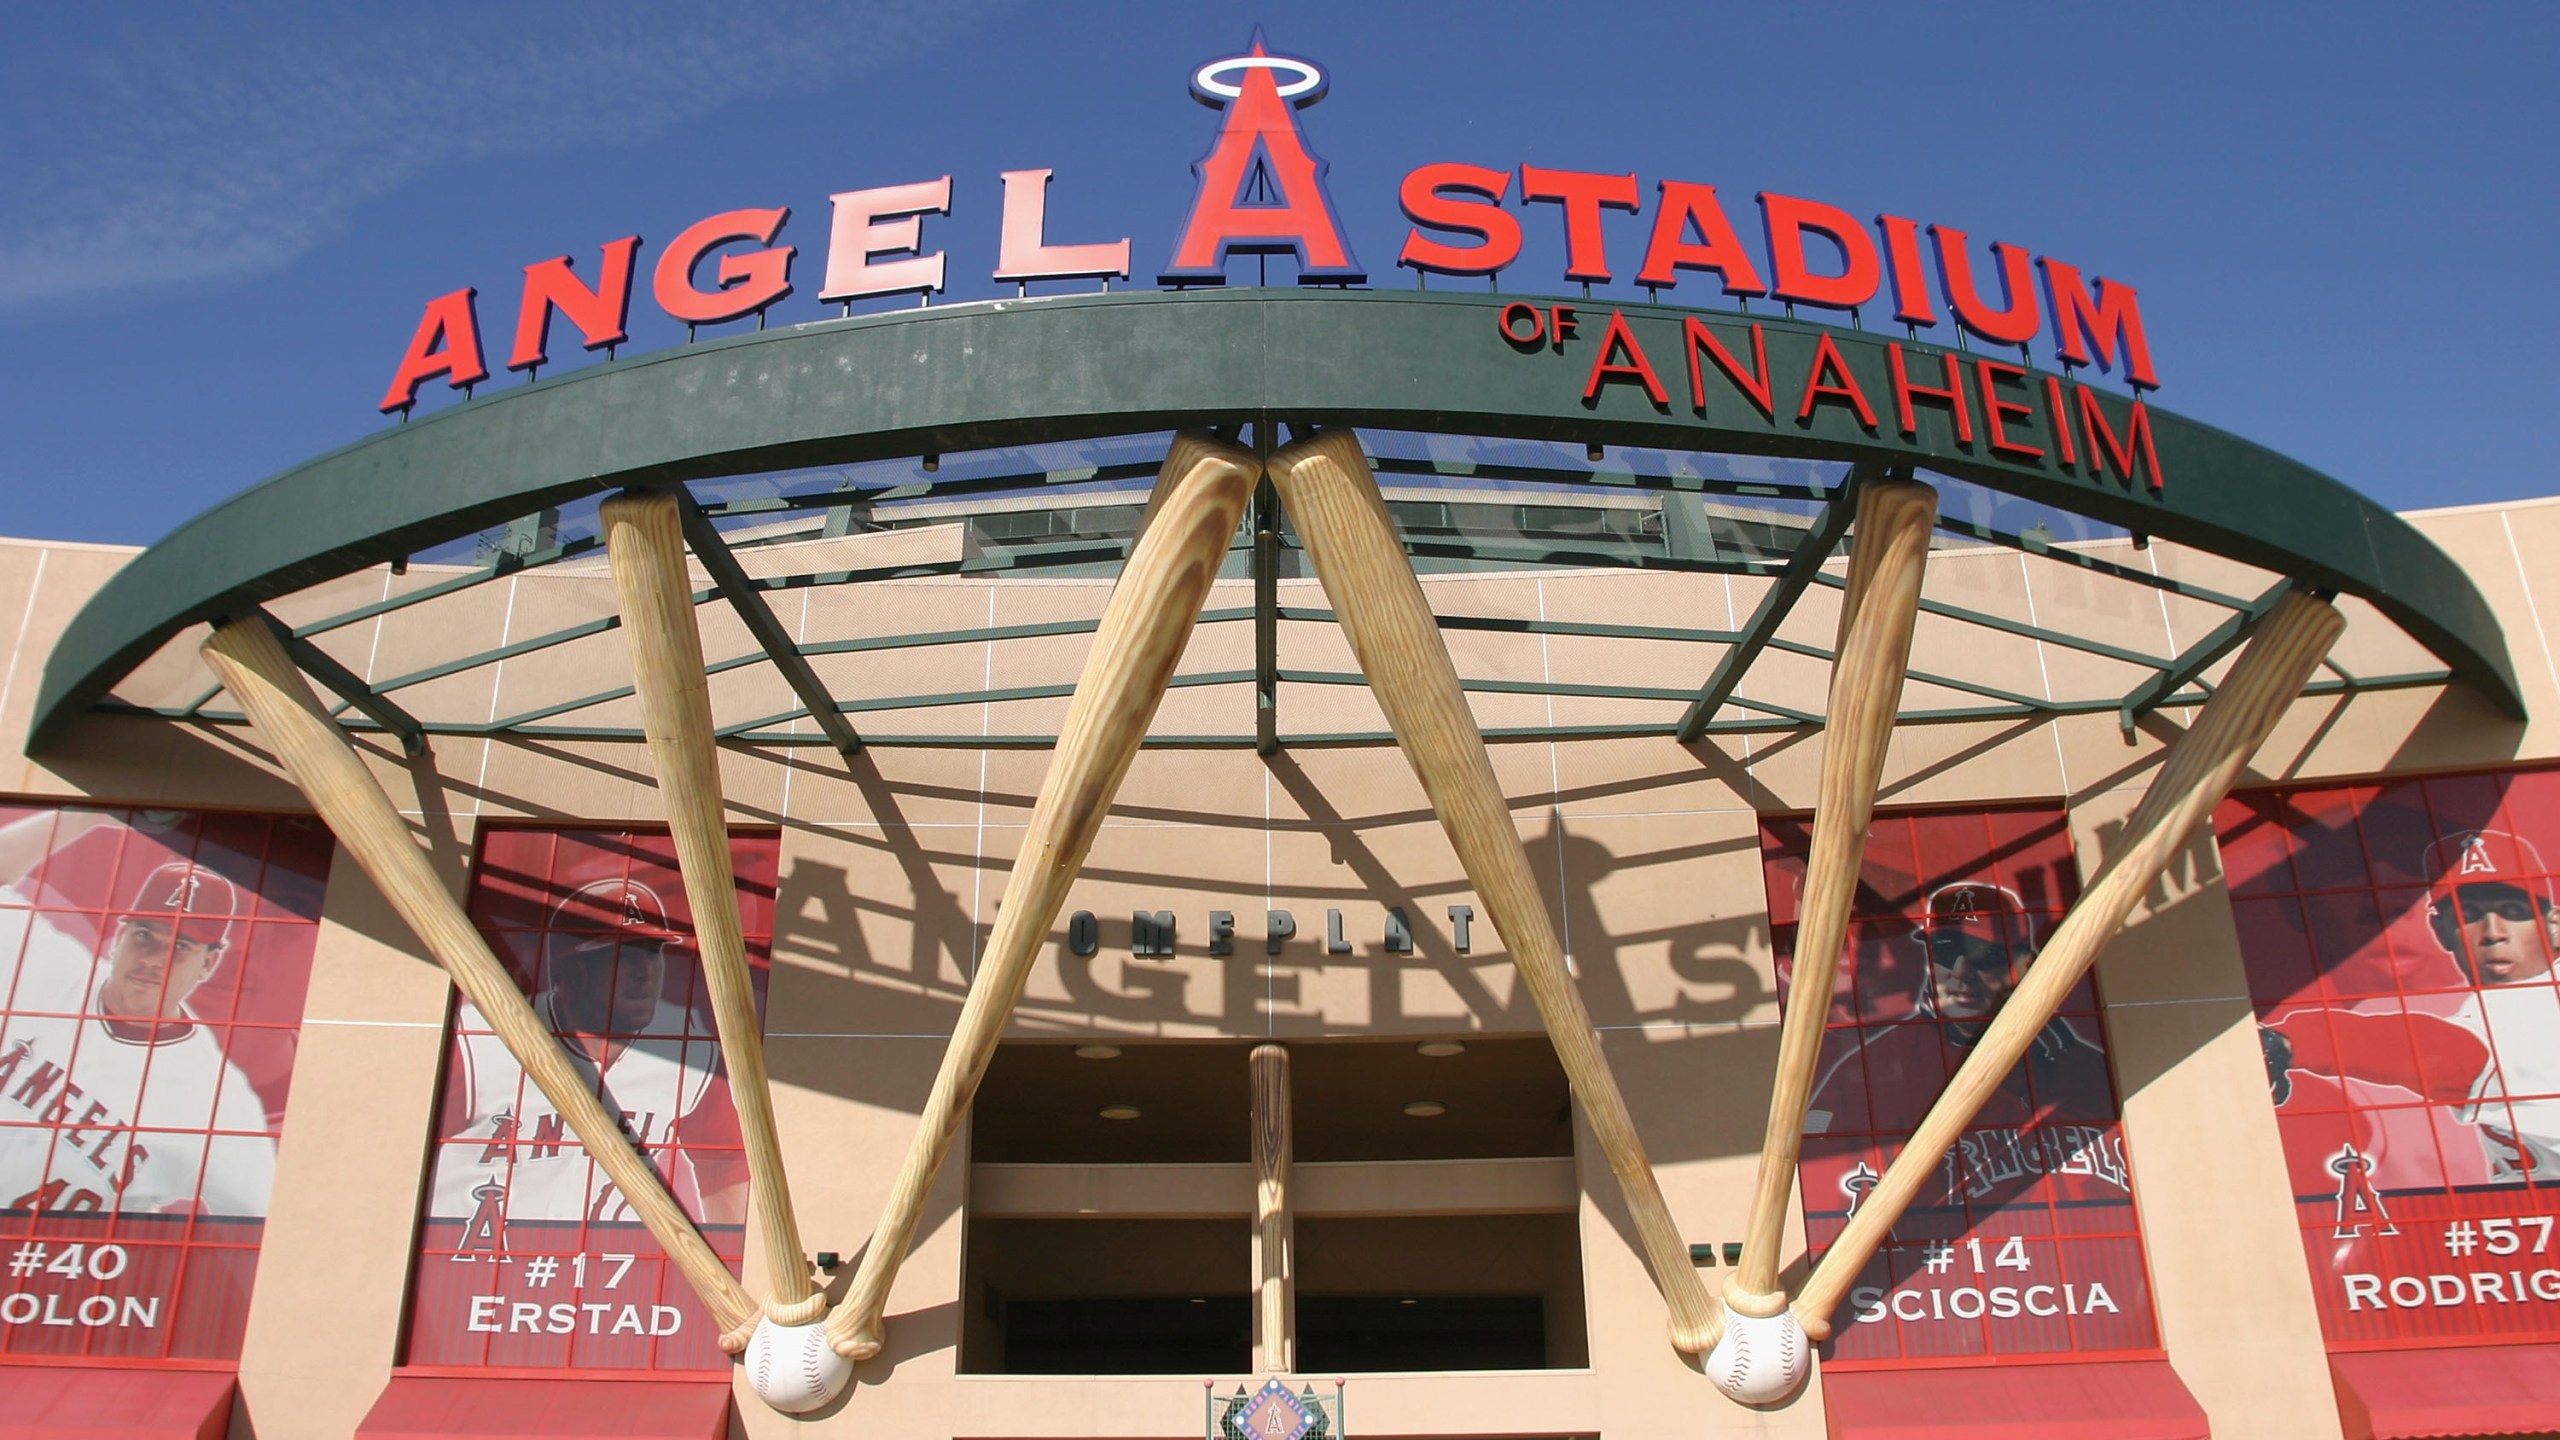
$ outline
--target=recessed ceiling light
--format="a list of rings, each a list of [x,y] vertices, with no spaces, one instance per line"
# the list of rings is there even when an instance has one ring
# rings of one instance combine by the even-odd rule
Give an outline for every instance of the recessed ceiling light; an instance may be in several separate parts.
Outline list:
[[[1432,1058],[1443,1058],[1463,1053],[1466,1047],[1463,1042],[1451,1039],[1422,1041],[1417,1047],[1418,1054]]]
[[[1136,1105],[1124,1103],[1115,1103],[1104,1106],[1098,1111],[1100,1118],[1115,1121],[1128,1121],[1140,1118],[1141,1111]]]
[[[1403,1108],[1403,1113],[1409,1117],[1420,1118],[1438,1117],[1446,1113],[1447,1107],[1441,1102],[1434,1100],[1416,1100],[1407,1103]]]
[[[1077,1057],[1092,1060],[1105,1060],[1117,1058],[1122,1054],[1121,1047],[1106,1043],[1090,1043],[1076,1046],[1073,1052]]]

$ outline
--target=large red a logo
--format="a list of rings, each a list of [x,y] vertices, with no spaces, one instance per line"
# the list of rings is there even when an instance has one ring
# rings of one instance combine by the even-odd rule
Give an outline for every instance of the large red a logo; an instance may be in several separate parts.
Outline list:
[[[1212,150],[1192,167],[1199,182],[1193,206],[1159,282],[1165,285],[1223,284],[1230,254],[1294,255],[1302,284],[1358,284],[1367,280],[1341,230],[1324,184],[1326,163],[1308,150],[1294,112],[1323,97],[1327,83],[1322,70],[1301,58],[1271,55],[1257,26],[1248,54],[1209,62],[1196,69],[1190,85],[1196,99],[1224,112]]]

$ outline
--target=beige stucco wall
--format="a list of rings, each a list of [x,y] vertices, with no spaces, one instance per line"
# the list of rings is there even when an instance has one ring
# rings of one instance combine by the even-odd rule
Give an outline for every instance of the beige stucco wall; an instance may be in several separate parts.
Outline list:
[[[1176,910],[1185,943],[1169,960],[1045,952],[1012,1027],[1023,1038],[1340,1038],[1535,1033],[1538,1021],[1480,910],[1471,954],[1452,950],[1445,907],[1474,900],[1410,773],[1392,748],[1144,751],[1068,904],[1122,925],[1133,908]],[[1756,818],[1811,807],[1821,736],[1762,734],[1684,748],[1662,739],[1497,743],[1493,761],[1675,1215],[1695,1242],[1738,1240],[1767,1098],[1778,1016]],[[908,1138],[1021,838],[1045,751],[876,747],[848,765],[823,748],[730,751],[722,762],[734,822],[784,827],[768,1046],[803,1238],[812,1250],[859,1251]],[[2334,1412],[2218,866],[2202,842],[2103,962],[2101,974],[2164,1344],[2223,1435],[2335,1435]],[[440,975],[344,858],[333,873],[243,1365],[243,1434],[346,1435],[392,1372],[446,1006]],[[1351,1382],[1360,1435],[1823,1434],[1821,1386],[1764,1412],[1729,1405],[1662,1338],[1662,1308],[1627,1237],[1623,1203],[1585,1128],[1577,1152],[1589,1368],[1518,1375],[1367,1376]],[[740,1389],[745,1434],[1181,1436],[1198,1423],[1197,1379],[985,1377],[958,1373],[966,1145],[945,1171],[891,1305],[890,1349],[836,1411],[807,1422],[776,1417]],[[2527,554],[2560,553],[2560,504],[2539,502],[2419,515],[2498,607],[2536,719],[2517,726],[2462,691],[2396,689],[2299,703],[2242,783],[2481,765],[2560,753],[2560,687]],[[0,614],[22,614],[0,675],[0,792],[166,805],[302,808],[248,736],[231,726],[95,717],[43,757],[18,754],[51,641],[125,551],[0,541]],[[1887,805],[2064,802],[2088,872],[2186,716],[2172,712],[2127,742],[2111,718],[1905,728],[1887,766]],[[371,763],[460,891],[476,826],[494,820],[657,820],[646,758],[626,744],[440,741],[415,765],[368,741]],[[1929,597],[2165,655],[2197,641],[2222,613],[1987,551],[1934,559]],[[391,675],[609,612],[608,586],[592,568],[484,585],[428,624],[406,611],[330,633],[324,647],[363,676]],[[1760,582],[1651,574],[1435,578],[1434,604],[1465,613],[1723,627],[1750,613]],[[787,595],[806,639],[1092,616],[1106,591],[1098,582],[928,580]],[[841,694],[921,693],[1072,681],[1086,642],[1076,637],[833,657],[820,666]],[[1451,634],[1461,673],[1489,678],[1693,685],[1714,657],[1630,640]],[[1923,622],[1913,665],[2036,694],[2132,683],[2129,666],[2031,640]],[[621,641],[608,633],[542,661],[478,669],[419,688],[421,708],[503,715],[616,682]],[[856,719],[874,733],[1054,730],[1063,699]],[[1580,725],[1662,714],[1627,702],[1477,694],[1486,725]],[[1381,723],[1365,690],[1292,685],[1281,692],[1287,730],[1366,729]],[[2361,605],[2337,659],[2364,675],[2428,667],[2428,659]],[[1245,729],[1250,695],[1218,687],[1173,692],[1157,722],[1164,733]],[[2247,594],[2268,578],[2163,544],[2111,558]],[[368,571],[276,607],[290,618],[325,613],[437,578]],[[1754,696],[1819,710],[1824,666],[1774,653],[1756,674]],[[755,666],[714,683],[723,719],[788,709],[781,682]],[[146,665],[127,694],[190,697],[210,684],[183,646]],[[1288,626],[1284,666],[1353,669],[1332,631]],[[1202,631],[1185,670],[1248,666],[1249,627]],[[1838,592],[1816,587],[1782,633],[1826,644]],[[1237,956],[1213,960],[1197,940],[1208,909],[1238,913]],[[1384,954],[1377,917],[1395,903],[1417,920],[1416,954]],[[1295,911],[1300,937],[1274,960],[1258,944],[1265,908]],[[703,610],[710,653],[745,647],[732,617]],[[1354,953],[1324,954],[1323,916],[1342,908]],[[1321,605],[1312,582],[1292,582],[1283,603]]]

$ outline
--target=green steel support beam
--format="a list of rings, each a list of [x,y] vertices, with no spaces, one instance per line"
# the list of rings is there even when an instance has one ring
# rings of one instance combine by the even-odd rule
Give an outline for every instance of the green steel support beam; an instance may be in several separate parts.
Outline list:
[[[1929,671],[1906,669],[1907,680],[1943,687],[2040,711],[2053,710],[2052,702],[1968,680]],[[1832,648],[1778,638],[1770,640],[1770,648],[1831,663],[1837,659]]]
[[[1034,491],[1043,487],[1104,486],[1131,480],[1152,478],[1160,467],[1156,462],[1097,467],[1090,473],[1080,473],[1072,480],[1061,480],[1041,472],[906,482],[865,488],[848,486],[769,497],[702,503],[705,513],[716,520],[746,516],[870,506],[919,500],[964,498],[978,494]],[[1142,489],[1128,492],[1134,499],[1143,499]]]
[[[798,646],[773,613],[762,592],[753,586],[720,534],[680,485],[676,490],[684,538],[720,592],[740,618],[750,634],[840,754],[849,759],[860,752],[864,744]]]
[[[337,695],[384,730],[396,736],[405,756],[414,760],[426,750],[426,731],[419,719],[381,695],[351,671],[262,609],[253,612],[275,635],[289,657],[302,672]]]
[[[2153,670],[2164,670],[2172,663],[2143,653],[2046,627],[1925,598],[1919,603],[1920,612],[1960,621]],[[1817,573],[1814,581],[1832,588],[1846,588],[1845,577]],[[2108,702],[2105,708],[2113,708],[2114,702]]]
[[[1403,547],[1413,559],[1445,559],[1523,566],[1630,569],[1698,574],[1757,576],[1779,574],[1780,565],[1747,561],[1713,561],[1672,556],[1657,550],[1640,550],[1630,546],[1611,549],[1492,538],[1447,540],[1407,535]]]
[[[1742,629],[1741,637],[1724,655],[1676,727],[1675,736],[1683,745],[1701,738],[1718,709],[1725,704],[1805,590],[1830,557],[1854,515],[1856,487],[1879,472],[1877,466],[1857,466],[1791,556]]]
[[[1729,644],[1740,637],[1736,631],[1532,619],[1523,617],[1435,615],[1435,624],[1440,630],[1539,635],[1560,635],[1702,643]],[[1283,622],[1336,623],[1336,614],[1332,610],[1281,606],[1276,617]]]
[[[619,628],[622,620],[618,614],[612,614],[394,677],[379,683],[375,689],[383,693],[406,688]],[[696,594],[692,601],[698,606],[717,592],[705,590]]]
[[[1460,690],[1475,693],[1523,694],[1577,698],[1630,699],[1672,702],[1691,699],[1695,693],[1686,688],[1624,686],[1548,681],[1512,681],[1461,677]],[[1366,689],[1372,682],[1360,672],[1282,670],[1279,679],[1291,683]],[[1730,703],[1785,719],[1792,725],[1812,726],[1821,724],[1821,717],[1798,710],[1736,697]],[[1558,735],[1569,733],[1573,727],[1558,727]]]
[[[2255,599],[2246,602],[2205,637],[2149,679],[2124,696],[2118,707],[2120,727],[2129,738],[2138,722],[2191,683],[2197,683],[2203,671],[2244,642],[2256,624],[2295,587],[2289,578],[2279,581]]]
[[[1935,527],[1940,531],[1986,541],[2048,560],[2205,602],[2236,608],[2246,605],[2246,600],[2149,571],[2101,559],[2061,544],[2031,544],[2024,537],[1956,517],[1942,514]]]
[[[802,644],[803,654],[816,655],[927,648],[944,645],[1093,633],[1100,627],[1097,619],[1026,623],[906,635],[863,637]],[[1252,610],[1242,607],[1203,610],[1198,623],[1203,625],[1233,622],[1251,618]]]
[[[1255,661],[1255,740],[1257,753],[1267,757],[1278,751],[1277,692],[1280,681],[1277,653],[1278,628],[1281,615],[1277,590],[1281,516],[1276,488],[1267,473],[1258,483],[1253,502],[1253,535],[1252,566]],[[1257,427],[1257,449],[1267,466],[1269,425],[1267,421]]]
[[[1401,458],[1372,456],[1372,466],[1377,473],[1439,482],[1444,486],[1463,480],[1496,480],[1553,485],[1560,489],[1586,490],[1596,484],[1639,491],[1729,496],[1741,498],[1820,502],[1826,493],[1820,488],[1789,484],[1724,480],[1688,475],[1643,475],[1620,471],[1604,475],[1583,471],[1493,463],[1476,463],[1463,476],[1439,469],[1433,463]],[[1535,503],[1535,497],[1513,492],[1486,491],[1483,503],[1500,504]]]
[[[361,606],[297,627],[292,633],[306,638],[522,572],[585,554],[601,546],[599,537],[585,536],[553,547],[522,554],[502,551],[490,564],[465,574]]]
[[[2024,720],[2114,711],[2118,701],[2103,699],[2020,705],[1942,708],[1901,713],[1896,723],[1921,724]],[[646,737],[635,727],[530,726],[421,722],[425,734],[485,737],[495,734],[544,741],[639,742]],[[1054,749],[1056,734],[971,734],[876,734],[865,739],[870,748]],[[1484,733],[1489,742],[1668,736],[1676,732],[1676,722],[1487,728]],[[2367,678],[2316,681],[2302,688],[2305,698],[2358,691],[2440,687],[2456,682],[2455,672],[2440,669]],[[1729,703],[1778,717],[1770,720],[1735,719],[1710,722],[1707,734],[1784,734],[1819,727],[1821,717],[1736,697]],[[101,714],[245,725],[245,717],[236,711],[187,713],[176,707],[145,707],[109,699],[96,708]],[[865,708],[882,709],[1059,695],[1072,687],[1054,687],[868,702]],[[1283,747],[1381,745],[1395,742],[1391,731],[1281,735]],[[1143,743],[1150,748],[1247,748],[1257,743],[1253,735],[1149,735]],[[739,731],[722,736],[743,744],[786,748],[830,744],[821,733]],[[1248,670],[1176,678],[1174,686],[1241,683],[1252,677]],[[2178,695],[2165,703],[2198,703],[2202,695]],[[797,718],[797,711],[773,718],[776,724]],[[1346,674],[1343,683],[1366,683]]]
[[[953,705],[999,703],[1035,699],[1065,698],[1074,695],[1076,687],[1073,682],[833,702],[846,712],[883,712],[933,708]],[[1193,688],[1245,682],[1253,677],[1251,671],[1237,670],[1173,676],[1167,683],[1167,689]],[[807,712],[796,709],[721,728],[714,733],[721,739],[740,738],[765,726],[788,723]]]
[[[382,692],[401,689],[619,628],[619,615],[608,615],[398,676],[374,687]],[[1044,624],[929,633],[911,637],[877,637],[821,643],[799,647],[804,656],[906,648],[1024,636],[1089,632],[1097,627],[1094,621],[1069,621]],[[746,580],[750,590],[771,591],[889,579],[1025,568],[1018,554],[958,562],[941,562],[822,574]],[[1078,542],[1068,553],[1072,562],[1124,554],[1126,546],[1111,541],[1097,548]],[[1232,610],[1204,613],[1203,621],[1240,618],[1246,611]],[[720,595],[717,587],[696,592],[691,599],[698,606]],[[597,699],[620,698],[616,695],[599,695]],[[1070,563],[1051,557],[1049,563]]]
[[[1677,701],[1690,699],[1694,693],[1685,687],[1655,687],[1527,680],[1517,681],[1461,677],[1460,690],[1474,693],[1519,694],[1579,698]],[[1370,683],[1360,672],[1349,672],[1281,670],[1278,675],[1283,682],[1362,687]]]

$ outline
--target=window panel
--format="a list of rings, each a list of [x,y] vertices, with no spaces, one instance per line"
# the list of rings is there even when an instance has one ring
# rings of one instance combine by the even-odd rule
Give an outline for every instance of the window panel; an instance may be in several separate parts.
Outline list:
[[[412,1299],[409,1365],[572,1371],[725,1371],[714,1324],[620,1195],[473,1007],[457,1001]],[[485,936],[720,1257],[739,1268],[748,1177],[681,874],[665,834],[494,829],[483,836],[470,907]],[[731,844],[757,1004],[763,1005],[779,838],[734,836]]]
[[[2333,786],[2254,792],[2227,801],[2215,819],[2228,858],[2233,834],[2318,817],[2325,844],[2350,831],[2368,859],[2363,884],[2303,899],[2324,982],[2315,995],[2296,985],[2283,931],[2246,913],[2240,930],[2304,1246],[2329,1343],[2341,1348],[2560,1338],[2560,1037],[2560,995],[2550,971],[2560,938],[2552,864],[2560,855],[2560,774],[2525,770],[2442,777],[2382,787]]]
[[[327,830],[307,817],[20,806],[0,807],[0,1228],[0,1359],[111,1356],[139,1361],[236,1359],[275,1169],[275,1156],[331,853]]]
[[[1947,1155],[1843,1304],[1824,1363],[1845,1366],[1976,1362],[1987,1355],[2152,1353],[2158,1345],[2095,989],[2084,979]],[[1809,1239],[1817,1254],[1828,1246],[1937,1098],[2076,896],[2077,881],[2063,812],[2045,808],[1879,817],[1873,824],[1842,970],[1844,1003],[1833,1006],[1811,1107],[1800,1183]],[[1801,885],[1809,826],[1791,820],[1765,822],[1763,856],[1773,909]],[[1792,971],[1792,932],[1780,935],[1780,964]]]

